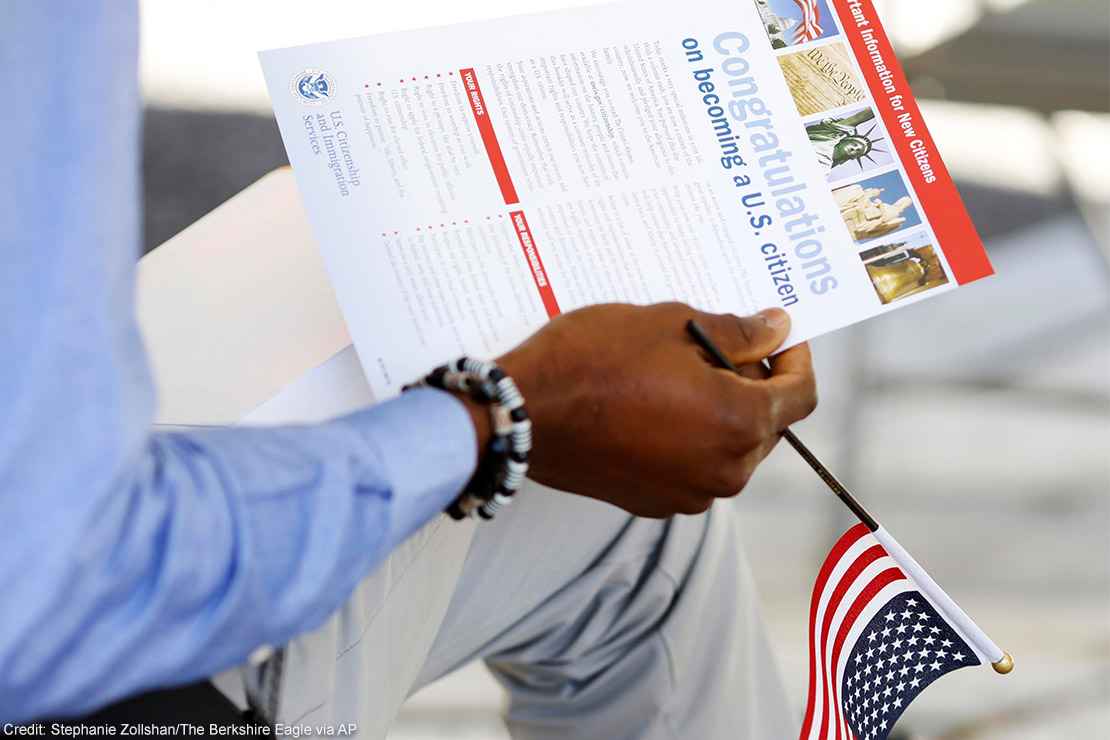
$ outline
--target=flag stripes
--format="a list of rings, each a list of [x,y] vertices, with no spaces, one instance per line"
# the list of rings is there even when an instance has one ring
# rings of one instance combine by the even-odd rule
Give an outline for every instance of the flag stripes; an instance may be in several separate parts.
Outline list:
[[[793,0],[803,15],[795,33],[794,43],[799,44],[821,38],[823,30],[820,24],[820,13],[819,0]]]
[[[843,647],[860,615],[880,591],[895,582],[901,582],[904,590],[913,589],[912,585],[864,524],[858,524],[843,535],[825,560],[814,588],[810,612],[810,671],[807,704],[800,740],[846,739],[850,737],[838,705]]]
[[[956,627],[937,610],[878,537],[861,523],[848,531],[837,542],[819,570],[809,609],[809,680],[805,716],[798,740],[885,740],[906,707],[924,688],[948,672],[981,663]]]

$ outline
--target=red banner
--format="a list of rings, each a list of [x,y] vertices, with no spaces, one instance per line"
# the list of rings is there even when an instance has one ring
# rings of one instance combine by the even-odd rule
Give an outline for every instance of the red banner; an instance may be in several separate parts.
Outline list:
[[[523,211],[515,211],[510,213],[513,227],[523,251],[542,301],[549,318],[553,318],[561,313],[541,258],[537,249],[529,226]]]
[[[519,200],[513,184],[490,118],[474,69],[469,68],[458,71],[489,159],[506,205],[517,204]]]
[[[844,33],[850,42],[897,153],[907,172],[913,189],[936,235],[957,283],[964,284],[993,274],[993,269],[974,225],[928,131],[904,73],[870,0],[833,0]]]

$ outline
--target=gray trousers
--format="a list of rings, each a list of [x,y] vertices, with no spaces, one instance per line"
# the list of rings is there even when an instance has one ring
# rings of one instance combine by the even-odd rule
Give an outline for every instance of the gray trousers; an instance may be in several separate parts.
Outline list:
[[[347,605],[319,630],[301,637],[264,664],[223,674],[216,683],[231,695],[245,691],[279,724],[316,728],[354,723],[361,738],[383,738],[405,699],[421,687],[474,660],[483,659],[509,693],[507,724],[514,739],[578,738],[600,740],[676,738],[777,740],[793,738],[797,731],[767,641],[749,568],[738,535],[734,507],[720,501],[706,515],[661,521],[636,519],[606,505],[529,484],[510,508],[489,524],[456,523],[441,517],[416,534],[358,588]]]

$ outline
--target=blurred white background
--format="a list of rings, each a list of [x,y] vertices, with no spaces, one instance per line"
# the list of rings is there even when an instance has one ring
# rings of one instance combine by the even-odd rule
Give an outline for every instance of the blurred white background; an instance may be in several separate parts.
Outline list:
[[[1015,654],[1019,668],[1004,680],[985,670],[957,672],[926,692],[902,721],[901,738],[1011,739],[1110,737],[1110,257],[1110,39],[1110,6],[1103,0],[888,0],[878,3],[924,106],[926,119],[986,241],[1000,275],[992,280],[823,339],[815,346],[824,406],[800,432],[998,642]],[[479,0],[467,4],[437,0],[401,3],[150,0],[143,4],[143,81],[148,107],[145,146],[147,246],[152,248],[285,159],[255,56],[260,49],[587,4],[586,0]],[[799,460],[780,448],[738,505],[777,650],[795,701],[804,700],[804,622],[811,583],[821,557],[848,522]],[[480,666],[473,666],[415,696],[397,722],[392,740],[508,737],[499,718],[501,692]]]

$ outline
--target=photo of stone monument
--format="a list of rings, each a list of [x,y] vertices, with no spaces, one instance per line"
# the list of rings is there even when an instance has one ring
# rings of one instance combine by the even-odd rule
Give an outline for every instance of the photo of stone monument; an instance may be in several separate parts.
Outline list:
[[[900,172],[892,171],[834,190],[833,194],[849,232],[857,242],[866,242],[903,229],[921,225],[921,219],[913,199],[910,195]]]

